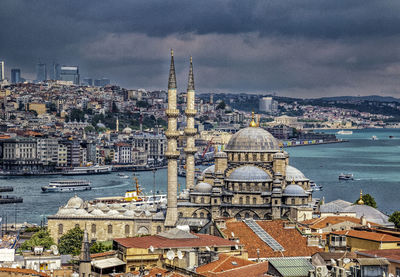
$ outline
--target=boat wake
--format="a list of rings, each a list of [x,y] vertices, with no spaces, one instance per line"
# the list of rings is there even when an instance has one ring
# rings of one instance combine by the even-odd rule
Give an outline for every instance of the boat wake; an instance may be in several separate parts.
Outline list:
[[[109,186],[96,187],[92,187],[92,190],[100,190],[104,189],[115,188],[128,186],[131,184],[127,183],[123,183],[121,184]]]

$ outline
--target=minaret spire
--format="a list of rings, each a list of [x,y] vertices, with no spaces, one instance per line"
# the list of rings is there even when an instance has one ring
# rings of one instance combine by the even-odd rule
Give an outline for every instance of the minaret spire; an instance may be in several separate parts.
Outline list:
[[[171,50],[171,59],[169,75],[168,88],[169,89],[175,89],[177,88],[176,79],[175,69],[174,62],[174,53],[172,49]]]
[[[193,68],[192,57],[190,57],[190,65],[188,81],[187,98],[187,103],[185,112],[186,116],[186,127],[184,131],[187,139],[186,147],[184,150],[186,154],[186,188],[190,190],[194,188],[195,182],[195,162],[194,155],[197,151],[195,144],[195,135],[197,134],[197,130],[194,126],[194,118],[196,114],[195,103],[195,92],[194,85]]]

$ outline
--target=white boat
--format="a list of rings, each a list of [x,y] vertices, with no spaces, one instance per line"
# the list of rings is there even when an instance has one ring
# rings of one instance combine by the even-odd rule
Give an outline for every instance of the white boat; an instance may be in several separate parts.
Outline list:
[[[371,140],[378,140],[377,136],[373,135],[371,138]]]
[[[313,191],[321,191],[323,187],[321,186],[323,185],[319,185],[315,183],[312,181],[310,181],[310,189]]]
[[[66,170],[66,171],[61,174],[63,175],[84,175],[103,174],[107,174],[111,173],[112,169],[112,166],[104,166],[94,165],[96,166],[82,167],[76,167],[70,170]]]
[[[127,179],[131,178],[127,175],[123,174],[124,175],[120,175],[118,176],[122,179]]]
[[[353,131],[349,130],[341,130],[336,133],[338,134],[345,135],[349,135],[353,134]]]
[[[339,176],[339,180],[354,180],[354,175],[350,173],[344,174],[345,173],[341,173]]]
[[[52,181],[46,186],[41,187],[42,191],[43,192],[68,192],[84,190],[91,190],[90,181],[84,180],[55,180],[57,181]]]

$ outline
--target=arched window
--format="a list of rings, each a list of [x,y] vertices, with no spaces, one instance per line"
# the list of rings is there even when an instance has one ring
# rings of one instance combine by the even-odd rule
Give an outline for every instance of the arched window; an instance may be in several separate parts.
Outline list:
[[[257,154],[255,153],[253,153],[253,161],[257,161]]]
[[[248,196],[246,196],[246,204],[250,204],[250,197]]]
[[[247,212],[246,211],[245,216],[246,219],[250,217],[249,213]]]
[[[223,214],[223,217],[230,217],[228,212],[225,211]]]
[[[253,197],[253,203],[254,205],[257,204],[257,200],[256,197]]]
[[[93,224],[91,226],[91,231],[93,234],[96,233],[96,226],[97,225]]]
[[[112,234],[113,232],[113,227],[110,223],[108,226],[108,234]]]
[[[204,197],[201,197],[201,203],[204,204]]]
[[[240,197],[239,200],[239,204],[243,204],[243,197]]]
[[[243,189],[242,184],[239,184],[239,191],[242,191]]]
[[[295,199],[293,197],[291,200],[291,204],[294,205],[295,203]]]
[[[125,235],[129,235],[130,233],[130,226],[129,225],[125,225]]]
[[[258,215],[256,214],[254,214],[253,217],[254,220],[259,220],[260,219]]]
[[[235,217],[237,220],[241,220],[241,215],[239,213],[235,215]]]
[[[251,184],[247,184],[247,191],[251,191]]]
[[[63,224],[59,224],[58,227],[58,234],[63,234]]]
[[[248,161],[249,159],[249,157],[247,153],[245,155],[245,161]]]
[[[204,213],[202,211],[200,214],[200,218],[204,218]]]
[[[302,202],[302,204],[305,204],[305,199],[303,197]]]
[[[157,233],[160,233],[162,230],[161,226],[157,226]]]
[[[197,213],[194,213],[193,216],[193,218],[197,218]]]
[[[183,213],[181,212],[179,212],[178,216],[179,218],[183,217]]]

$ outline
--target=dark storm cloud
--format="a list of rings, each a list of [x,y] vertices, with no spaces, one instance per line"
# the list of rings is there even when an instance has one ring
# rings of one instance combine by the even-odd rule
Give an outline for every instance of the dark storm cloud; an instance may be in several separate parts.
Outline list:
[[[108,1],[2,0],[0,4],[0,58],[5,60],[9,67],[20,67],[25,74],[34,77],[35,65],[41,59],[49,64],[54,60],[66,64],[79,64],[84,76],[109,77],[125,87],[165,88],[169,48],[176,48],[178,75],[182,91],[186,81],[187,55],[194,55],[197,87],[200,91],[242,91],[257,92],[274,91],[289,95],[317,96],[323,94],[367,94],[376,93],[400,95],[400,56],[399,52],[400,28],[400,1],[350,1],[346,0],[326,1],[264,1],[130,1],[126,0]]]

